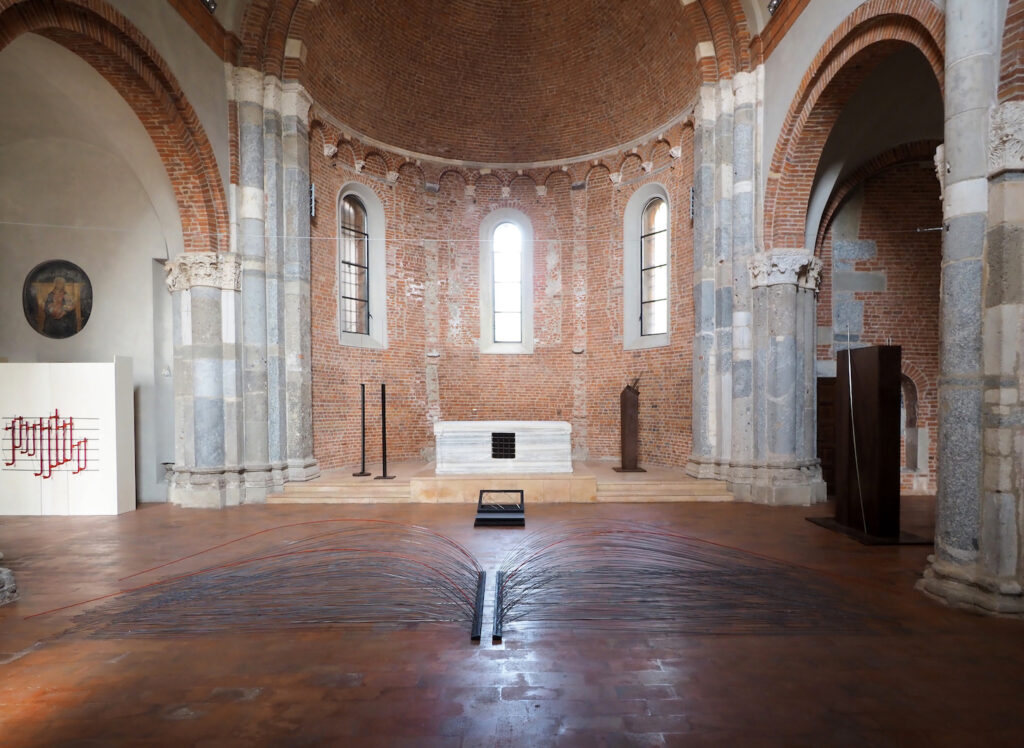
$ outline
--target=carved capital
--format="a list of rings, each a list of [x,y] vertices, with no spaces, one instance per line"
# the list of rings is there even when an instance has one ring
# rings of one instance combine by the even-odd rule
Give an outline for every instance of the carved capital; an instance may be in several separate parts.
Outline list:
[[[989,138],[989,176],[992,177],[1008,171],[1024,171],[1024,101],[1013,101],[1001,104],[992,110]]]
[[[290,82],[283,85],[282,116],[295,116],[304,124],[309,125],[309,112],[313,102],[312,98],[303,86],[295,82]]]
[[[203,286],[236,291],[240,291],[241,267],[241,257],[233,253],[191,252],[182,254],[167,262],[165,266],[167,286],[171,292],[188,290],[195,286]]]
[[[818,291],[823,263],[805,250],[774,250],[766,253],[755,254],[748,262],[752,288],[780,285],[794,285],[814,291]]]

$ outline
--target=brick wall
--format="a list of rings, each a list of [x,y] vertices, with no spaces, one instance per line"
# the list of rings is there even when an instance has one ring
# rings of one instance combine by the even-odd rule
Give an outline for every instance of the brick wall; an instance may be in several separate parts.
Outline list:
[[[1001,103],[1024,99],[1024,0],[1010,0],[1003,35],[1000,76],[999,99]]]
[[[930,161],[917,161],[892,166],[867,179],[838,213],[838,218],[860,201],[860,221],[855,238],[874,244],[874,257],[854,261],[852,271],[885,273],[885,291],[863,291],[854,293],[852,298],[863,303],[863,329],[858,342],[874,345],[886,344],[889,338],[902,348],[903,371],[914,381],[918,391],[918,427],[927,427],[929,434],[929,454],[926,486],[918,487],[935,490],[935,448],[937,440],[938,410],[937,395],[939,335],[939,299],[942,232],[916,232],[917,228],[930,228],[942,225],[942,215],[938,184]],[[835,241],[834,224],[826,232],[821,251],[824,269],[818,312],[818,326],[832,327],[835,313],[833,286],[833,253]],[[819,345],[818,359],[835,359],[834,348]],[[913,488],[913,475],[904,473],[903,488]]]
[[[359,143],[342,143],[335,158],[324,157],[320,132],[314,132],[311,169],[319,197],[312,241],[313,390],[315,455],[324,469],[354,464],[359,460],[358,384],[369,383],[368,461],[380,460],[379,383],[388,384],[388,459],[417,458],[433,445],[432,418],[565,420],[574,423],[574,448],[588,450],[591,458],[619,457],[618,395],[624,385],[641,374],[641,461],[683,466],[690,455],[692,324],[692,235],[688,206],[693,167],[690,155],[671,158],[668,142],[658,142],[642,155],[622,154],[615,168],[622,182],[613,184],[608,166],[583,164],[536,174],[450,170],[436,176],[389,153],[370,153]],[[342,347],[337,338],[336,197],[343,184],[356,180],[372,188],[383,202],[387,224],[388,349],[381,351]],[[650,352],[622,351],[622,213],[632,192],[652,179],[668,188],[672,211],[672,289],[671,346]],[[503,207],[515,208],[530,217],[535,239],[533,280],[535,349],[532,355],[497,355],[479,353],[479,226],[486,214]],[[684,140],[683,153],[692,154],[692,130],[680,126],[671,137]],[[353,166],[357,160],[366,162],[359,174]]]

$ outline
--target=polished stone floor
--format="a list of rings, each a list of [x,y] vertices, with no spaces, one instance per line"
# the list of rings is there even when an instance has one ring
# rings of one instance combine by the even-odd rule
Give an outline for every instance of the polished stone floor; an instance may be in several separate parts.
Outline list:
[[[122,577],[268,527],[331,517],[386,518],[422,525],[449,535],[471,549],[488,571],[496,569],[505,551],[523,537],[523,529],[472,529],[473,508],[459,505],[251,506],[220,511],[186,510],[158,504],[113,518],[0,518],[0,548],[17,577],[22,598],[0,610],[0,746],[139,745],[540,746],[544,745],[1019,746],[1024,742],[1024,621],[993,619],[945,608],[913,590],[930,547],[867,547],[805,521],[805,516],[829,514],[829,508],[767,508],[746,504],[680,504],[541,505],[528,508],[528,532],[570,518],[611,518],[652,523],[822,575],[846,601],[865,604],[885,624],[856,630],[776,631],[768,635],[675,633],[632,626],[609,629],[516,623],[497,644],[488,637],[473,645],[463,624],[220,632],[172,637],[94,638],[72,629],[74,616],[103,610],[105,600],[26,619],[31,615],[120,591]],[[909,500],[905,529],[928,532],[930,503]]]

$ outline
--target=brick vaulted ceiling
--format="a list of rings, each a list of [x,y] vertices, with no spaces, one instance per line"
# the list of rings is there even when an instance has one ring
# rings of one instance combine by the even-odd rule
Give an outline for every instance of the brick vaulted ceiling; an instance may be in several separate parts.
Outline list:
[[[487,163],[527,163],[578,157],[627,143],[670,122],[691,105],[702,75],[694,50],[703,35],[681,0],[395,0],[322,0],[311,6],[301,35],[307,52],[300,76],[319,106],[356,132],[392,146],[432,156]]]

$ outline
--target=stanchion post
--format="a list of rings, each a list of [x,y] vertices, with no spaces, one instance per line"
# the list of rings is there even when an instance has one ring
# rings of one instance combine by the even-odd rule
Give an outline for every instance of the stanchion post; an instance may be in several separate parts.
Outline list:
[[[381,428],[382,450],[382,474],[375,477],[375,480],[386,479],[395,479],[394,475],[388,475],[387,470],[386,417],[386,386],[383,382],[381,385]]]
[[[361,471],[353,474],[354,477],[362,477],[371,475],[366,470],[366,408],[365,383],[361,383],[360,387],[361,393]]]

